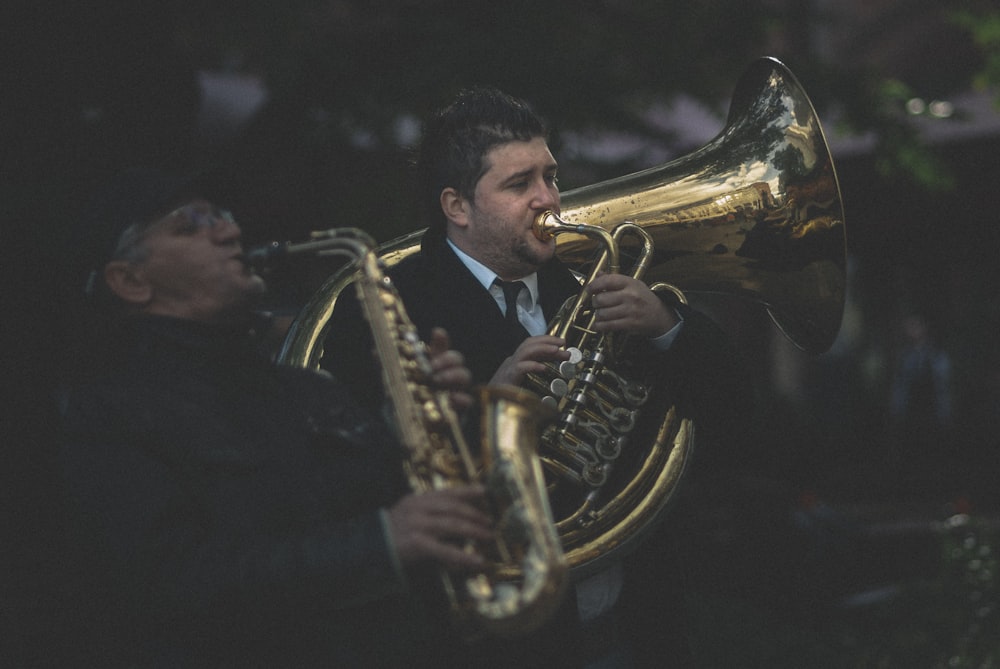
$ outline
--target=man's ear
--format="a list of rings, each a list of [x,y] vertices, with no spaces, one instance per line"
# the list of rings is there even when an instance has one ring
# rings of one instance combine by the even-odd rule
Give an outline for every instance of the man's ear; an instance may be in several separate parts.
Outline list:
[[[148,303],[152,295],[152,287],[142,274],[141,268],[125,260],[115,260],[108,263],[104,269],[104,279],[112,293],[128,303],[140,306]]]
[[[440,202],[443,213],[449,222],[459,227],[464,228],[468,225],[468,202],[456,189],[449,187],[442,190],[440,197]]]

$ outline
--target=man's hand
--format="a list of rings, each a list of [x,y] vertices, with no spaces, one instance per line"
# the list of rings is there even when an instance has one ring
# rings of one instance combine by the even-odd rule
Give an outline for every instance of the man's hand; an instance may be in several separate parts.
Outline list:
[[[655,338],[666,333],[680,322],[675,312],[666,306],[654,292],[643,282],[632,277],[620,274],[602,274],[588,284],[586,290],[590,295],[591,306],[597,311],[593,329],[603,332],[621,331]]]
[[[465,367],[464,358],[460,352],[450,349],[450,341],[445,330],[436,327],[432,332],[428,346],[431,365],[433,372],[433,382],[440,389],[450,391],[450,397],[453,407],[459,411],[467,409],[473,405],[474,399],[469,392],[471,381],[471,372]]]
[[[480,509],[485,505],[485,491],[480,485],[470,485],[403,496],[388,512],[390,532],[400,561],[405,565],[428,561],[434,562],[448,569],[463,570],[474,570],[483,568],[484,561],[481,555],[463,548],[467,540],[488,541],[493,539],[492,519]]]
[[[565,343],[564,339],[548,335],[540,335],[526,338],[518,347],[513,354],[504,361],[490,380],[490,384],[504,384],[521,385],[528,373],[539,373],[545,370],[544,363],[560,361],[569,359],[569,355],[562,347]]]

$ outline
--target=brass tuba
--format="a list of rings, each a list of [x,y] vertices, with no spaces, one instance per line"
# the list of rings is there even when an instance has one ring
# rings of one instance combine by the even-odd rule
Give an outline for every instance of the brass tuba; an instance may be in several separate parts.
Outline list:
[[[820,121],[808,97],[791,72],[774,58],[762,58],[750,65],[736,86],[725,127],[712,141],[692,153],[663,165],[563,193],[557,253],[566,264],[586,275],[596,252],[617,254],[621,243],[611,232],[627,221],[630,231],[639,227],[650,246],[641,271],[644,281],[655,286],[666,283],[682,296],[719,295],[745,298],[763,306],[779,329],[802,350],[815,355],[829,348],[839,330],[846,285],[846,239],[839,185]],[[674,406],[642,407],[642,415],[651,423],[640,430],[645,443],[633,438],[628,445],[629,467],[617,460],[615,476],[620,486],[584,486],[578,510],[555,514],[568,565],[577,575],[599,569],[605,559],[629,549],[669,506],[692,450],[694,425],[678,416]],[[325,329],[339,294],[353,279],[351,272],[339,272],[329,279],[302,310],[287,335],[278,359],[301,366],[319,366]],[[378,257],[389,267],[419,249],[420,230],[381,246]],[[563,483],[566,473],[543,447],[550,487]]]
[[[362,309],[370,328],[392,419],[391,423],[407,453],[403,468],[411,488],[418,493],[477,481],[485,486],[496,523],[496,539],[487,545],[467,545],[464,550],[481,552],[489,565],[485,573],[458,576],[442,570],[443,586],[462,632],[471,637],[487,634],[510,636],[526,633],[544,623],[562,601],[567,567],[545,490],[544,477],[536,448],[541,430],[555,415],[534,396],[513,386],[478,387],[480,416],[481,470],[473,458],[447,393],[431,386],[431,366],[427,349],[410,320],[391,280],[385,275],[372,240],[360,229],[342,228],[313,233],[311,241],[259,248],[248,253],[249,262],[260,263],[272,257],[294,254],[348,255],[359,272],[354,282]],[[517,574],[516,580],[504,574]]]

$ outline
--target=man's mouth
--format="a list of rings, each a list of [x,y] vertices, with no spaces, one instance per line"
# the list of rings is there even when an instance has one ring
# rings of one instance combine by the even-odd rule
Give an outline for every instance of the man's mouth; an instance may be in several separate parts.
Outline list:
[[[255,269],[251,263],[248,260],[247,256],[242,252],[232,256],[231,259],[235,260],[241,264],[247,272],[253,273]]]

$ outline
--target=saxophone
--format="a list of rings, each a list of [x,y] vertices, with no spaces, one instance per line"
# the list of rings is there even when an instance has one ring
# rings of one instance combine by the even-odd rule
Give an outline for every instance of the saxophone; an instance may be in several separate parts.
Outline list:
[[[447,393],[432,387],[429,353],[376,253],[374,241],[360,229],[339,228],[313,233],[311,241],[296,244],[274,245],[250,252],[250,261],[288,254],[347,255],[357,264],[356,291],[374,339],[374,352],[379,360],[392,423],[407,453],[403,468],[411,488],[419,493],[477,481],[485,486],[496,525],[496,539],[487,545],[469,543],[464,550],[481,552],[489,565],[482,573],[457,575],[442,569],[442,583],[458,625],[468,635],[516,636],[539,628],[557,608],[565,591],[568,569],[547,497],[542,468],[536,449],[542,428],[555,419],[555,413],[527,391],[511,386],[483,386],[476,389],[480,411],[481,453],[475,462]]]

